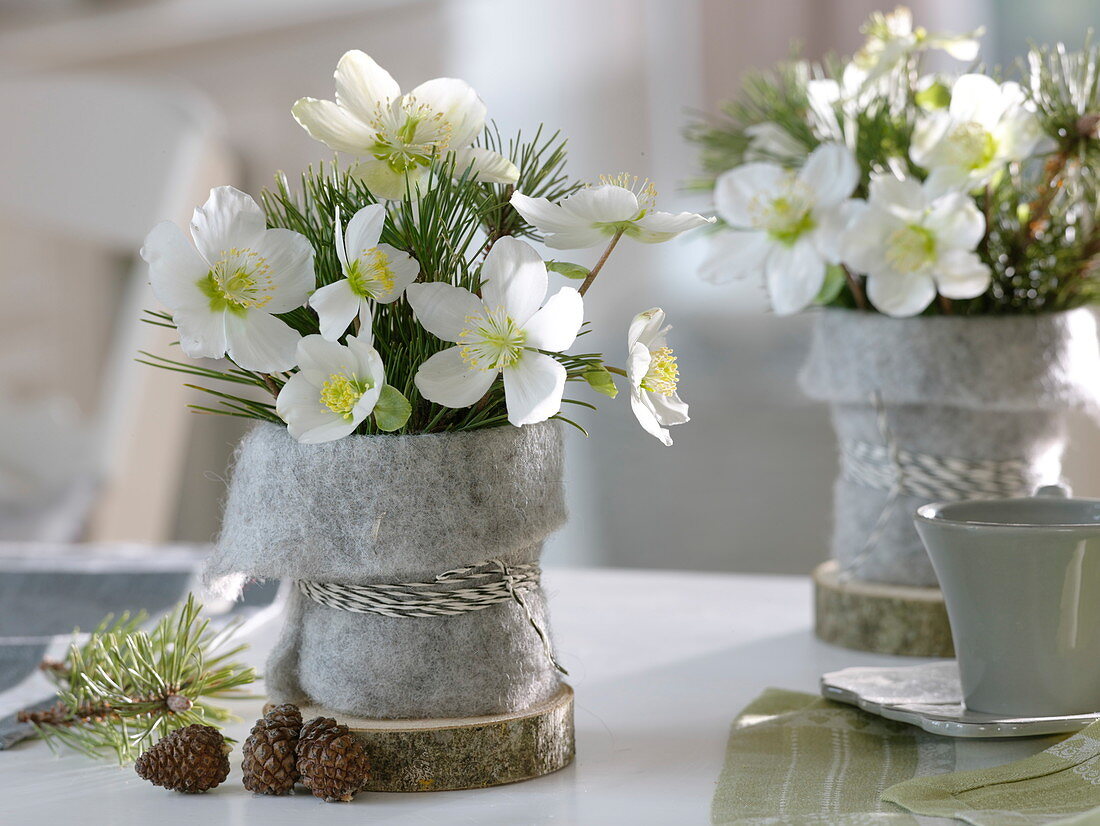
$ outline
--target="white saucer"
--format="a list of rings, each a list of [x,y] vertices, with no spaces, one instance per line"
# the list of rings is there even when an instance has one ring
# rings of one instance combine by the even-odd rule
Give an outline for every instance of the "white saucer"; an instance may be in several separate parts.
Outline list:
[[[1006,717],[967,710],[964,706],[957,664],[953,660],[914,666],[886,668],[856,667],[826,674],[821,677],[821,695],[828,699],[853,705],[879,716],[917,726],[930,733],[946,736],[967,738],[1020,737],[1076,732],[1100,718],[1100,713],[1055,717]]]

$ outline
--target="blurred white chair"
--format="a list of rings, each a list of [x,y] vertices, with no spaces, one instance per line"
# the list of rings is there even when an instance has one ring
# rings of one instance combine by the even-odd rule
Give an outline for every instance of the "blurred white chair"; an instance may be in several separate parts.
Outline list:
[[[147,230],[166,217],[185,224],[210,187],[230,180],[231,167],[214,112],[191,92],[167,86],[85,76],[24,79],[0,83],[0,109],[6,113],[0,152],[0,409],[0,537],[11,539],[160,541],[168,538],[176,512],[175,498],[188,438],[187,392],[181,375],[152,369],[135,361],[139,349],[171,356],[172,331],[140,322],[143,309],[157,307],[148,286],[146,268],[136,255]]]

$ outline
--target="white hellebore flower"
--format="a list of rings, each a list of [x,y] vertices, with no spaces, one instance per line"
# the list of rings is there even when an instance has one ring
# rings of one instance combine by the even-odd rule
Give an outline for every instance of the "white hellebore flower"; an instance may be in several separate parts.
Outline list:
[[[714,239],[711,255],[703,267],[703,276],[716,282],[763,272],[773,308],[780,315],[794,314],[808,306],[818,295],[825,281],[826,265],[837,261],[837,238],[850,213],[849,198],[858,182],[859,170],[853,154],[841,144],[829,143],[815,148],[799,171],[793,172],[773,163],[751,162],[723,173],[717,180],[715,194],[718,213],[732,228]]]
[[[406,297],[421,325],[438,338],[458,344],[431,356],[419,368],[415,378],[416,387],[427,400],[456,409],[473,405],[485,395],[499,374],[503,373],[508,420],[517,427],[545,420],[559,412],[567,373],[561,364],[541,351],[561,352],[573,344],[583,321],[583,300],[575,288],[564,287],[543,304],[548,284],[547,269],[531,245],[507,236],[495,242],[482,267],[482,298],[462,288],[442,283],[418,283],[408,286]]]
[[[337,150],[363,158],[355,172],[377,198],[402,199],[408,190],[415,194],[417,182],[426,174],[434,156],[453,151],[456,175],[471,167],[477,181],[514,184],[518,179],[518,168],[497,152],[471,146],[484,130],[487,109],[477,94],[465,81],[443,77],[425,82],[403,96],[392,76],[366,54],[355,49],[344,54],[335,70],[336,102],[302,97],[291,108],[296,121],[314,138]]]
[[[972,189],[987,182],[1010,162],[1023,160],[1037,151],[1043,137],[1041,125],[1019,84],[1009,82],[1000,84],[985,75],[968,74],[960,77],[954,83],[948,108],[934,111],[921,118],[915,127],[910,152],[913,162],[929,170],[932,187],[939,192],[960,188]]]
[[[287,371],[295,365],[295,350],[300,334],[274,315],[302,307],[315,283],[312,246],[304,236],[287,229],[267,229],[263,211],[249,195],[227,186],[213,189],[205,205],[196,209],[190,225],[194,247],[177,225],[166,220],[150,230],[140,254],[150,264],[150,280],[155,297],[168,308],[177,327],[183,352],[191,358],[220,358],[227,355],[243,369],[266,373]]]
[[[419,263],[407,254],[389,245],[378,243],[387,213],[382,205],[374,204],[360,209],[349,222],[345,233],[341,229],[341,222],[338,210],[335,225],[335,245],[344,278],[317,290],[309,299],[309,304],[318,314],[321,335],[331,341],[336,341],[346,332],[353,319],[359,314],[365,321],[370,319],[371,302],[386,304],[395,301],[419,273]]]
[[[579,249],[593,246],[619,234],[647,243],[660,243],[671,239],[684,232],[709,223],[713,223],[715,219],[688,212],[675,214],[654,210],[657,192],[650,182],[623,174],[616,177],[600,176],[600,184],[584,188],[555,204],[544,198],[533,198],[515,191],[509,201],[524,219],[546,235],[544,240],[547,246],[557,249]]]
[[[908,8],[899,6],[891,13],[874,12],[860,30],[868,37],[864,45],[852,60],[856,66],[866,73],[867,82],[872,82],[893,70],[915,53],[926,50],[942,50],[957,60],[970,62],[976,59],[979,49],[978,39],[983,32],[983,28],[966,35],[933,34],[921,27],[914,28],[912,14]]]
[[[688,407],[677,395],[678,369],[673,350],[668,347],[666,334],[672,327],[664,326],[665,312],[659,308],[653,308],[635,316],[631,323],[628,334],[628,357],[626,371],[631,390],[631,404],[633,412],[644,429],[668,447],[673,443],[666,426],[689,422]]]
[[[362,337],[350,337],[346,346],[330,341],[319,335],[306,336],[300,340],[297,350],[299,369],[282,388],[276,401],[276,412],[287,424],[290,435],[301,443],[313,444],[336,440],[352,433],[373,411],[385,383],[384,367],[380,356],[373,346],[369,334]]]
[[[872,176],[867,207],[854,221],[843,241],[845,259],[854,269],[867,275],[867,297],[878,310],[889,315],[903,317],[919,314],[935,299],[937,292],[949,299],[973,299],[985,292],[991,281],[991,272],[974,251],[985,232],[985,218],[969,195],[957,191],[937,196],[926,181],[923,186],[915,180],[903,180],[887,174]]]

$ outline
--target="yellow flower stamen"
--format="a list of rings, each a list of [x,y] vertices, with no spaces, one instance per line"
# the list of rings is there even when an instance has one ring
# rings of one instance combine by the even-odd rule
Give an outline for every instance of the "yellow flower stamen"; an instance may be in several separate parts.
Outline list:
[[[395,274],[387,254],[377,246],[361,251],[358,257],[351,261],[348,266],[347,276],[353,291],[361,297],[376,297],[387,294],[394,288]]]
[[[263,256],[251,249],[231,248],[222,252],[218,260],[199,283],[200,289],[209,297],[212,310],[228,310],[232,312],[242,312],[263,307],[271,301],[275,287],[270,266]]]
[[[912,224],[893,231],[887,238],[885,256],[886,260],[896,271],[906,274],[921,271],[936,260],[936,238],[932,232],[918,224]]]
[[[322,386],[320,394],[320,402],[330,410],[347,420],[352,419],[355,406],[363,395],[370,387],[370,383],[344,374],[332,373]]]
[[[637,198],[643,213],[655,205],[658,194],[656,188],[648,178],[643,179],[626,173],[621,173],[617,175],[599,175],[598,180],[600,185],[617,186],[633,192]]]
[[[485,370],[498,370],[515,364],[522,355],[527,335],[502,309],[466,317],[467,327],[460,332],[458,342],[462,359],[472,367]]]
[[[678,381],[678,371],[677,360],[672,349],[667,346],[663,346],[650,351],[651,359],[650,367],[641,382],[641,386],[644,390],[666,396],[672,395],[676,392]]]

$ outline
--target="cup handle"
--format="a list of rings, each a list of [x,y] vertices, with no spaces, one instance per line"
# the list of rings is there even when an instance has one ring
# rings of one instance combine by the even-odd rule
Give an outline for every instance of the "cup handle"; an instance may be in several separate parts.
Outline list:
[[[1032,496],[1044,498],[1068,498],[1073,494],[1071,489],[1066,483],[1055,483],[1057,484],[1044,485],[1037,488]]]

